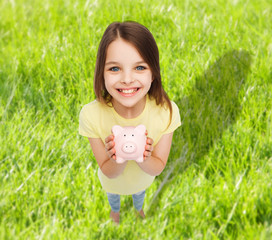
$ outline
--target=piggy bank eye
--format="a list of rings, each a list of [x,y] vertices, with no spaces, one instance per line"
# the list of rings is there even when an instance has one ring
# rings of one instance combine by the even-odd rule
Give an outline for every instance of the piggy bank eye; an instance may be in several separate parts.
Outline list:
[[[126,137],[126,134],[124,134],[124,137]]]
[[[134,134],[132,134],[132,137],[134,137]]]

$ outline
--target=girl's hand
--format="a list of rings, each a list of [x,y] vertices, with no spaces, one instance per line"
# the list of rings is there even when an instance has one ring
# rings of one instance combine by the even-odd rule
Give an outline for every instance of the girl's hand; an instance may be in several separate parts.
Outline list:
[[[116,154],[115,156],[116,151],[114,147],[115,145],[114,139],[114,135],[109,135],[105,140],[105,148],[106,152],[110,159],[116,160]]]
[[[144,154],[144,160],[148,159],[151,155],[153,150],[153,141],[154,143],[153,139],[152,139],[148,137],[147,137],[145,149]],[[148,134],[147,130],[145,134],[148,135]]]

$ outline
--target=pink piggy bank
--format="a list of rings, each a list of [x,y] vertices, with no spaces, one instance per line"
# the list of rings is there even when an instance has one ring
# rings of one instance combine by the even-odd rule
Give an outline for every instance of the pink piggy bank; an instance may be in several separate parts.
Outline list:
[[[143,156],[145,149],[146,141],[146,137],[145,133],[147,128],[143,125],[139,125],[136,127],[122,127],[118,125],[116,125],[112,127],[112,131],[114,135],[115,147],[116,151],[115,156],[116,154],[116,162],[118,163],[122,163],[126,161],[127,160],[134,160],[137,162],[143,162]]]

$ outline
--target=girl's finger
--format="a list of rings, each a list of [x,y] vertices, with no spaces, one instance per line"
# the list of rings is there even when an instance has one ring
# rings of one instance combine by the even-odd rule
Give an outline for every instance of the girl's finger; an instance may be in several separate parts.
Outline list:
[[[107,151],[108,156],[111,158],[113,158],[114,155],[115,157],[115,149],[110,149],[112,150]]]
[[[146,158],[151,156],[151,152],[147,151],[144,152],[144,157]]]
[[[113,141],[114,137],[113,135],[109,135],[105,140],[105,143],[109,143],[107,142]]]
[[[111,141],[107,143],[106,142],[105,147],[107,151],[113,148],[115,144],[113,143],[115,142]]]
[[[146,145],[145,150],[149,151],[150,152],[154,151],[153,150],[153,146],[151,145]]]
[[[147,141],[146,139],[147,144],[152,145],[154,141],[153,140],[153,139],[147,137]]]

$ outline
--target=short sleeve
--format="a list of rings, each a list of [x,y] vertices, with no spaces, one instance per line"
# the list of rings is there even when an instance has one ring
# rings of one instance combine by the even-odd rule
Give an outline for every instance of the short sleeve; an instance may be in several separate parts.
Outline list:
[[[172,117],[171,122],[167,128],[163,133],[164,134],[171,133],[175,131],[181,124],[180,116],[179,112],[179,109],[176,104],[172,101],[171,100],[172,108]]]
[[[94,129],[96,129],[94,125],[94,123],[91,119],[91,114],[92,113],[88,112],[88,108],[85,105],[80,112],[79,117],[79,134],[86,137],[91,138],[99,138],[98,134],[97,133]]]

